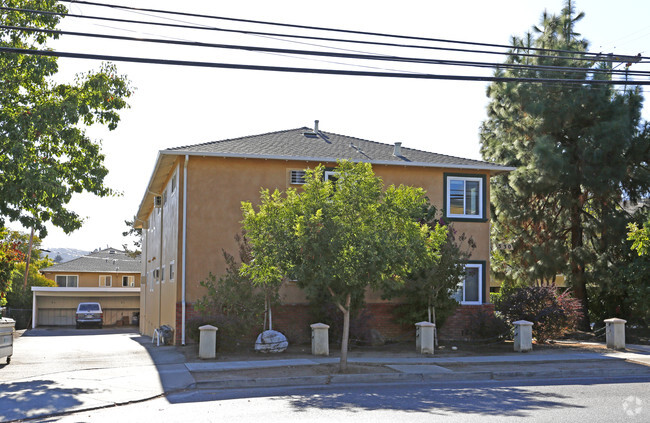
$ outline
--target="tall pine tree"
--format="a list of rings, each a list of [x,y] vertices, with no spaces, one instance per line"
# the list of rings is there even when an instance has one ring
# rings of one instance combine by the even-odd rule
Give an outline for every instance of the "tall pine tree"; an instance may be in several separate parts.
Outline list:
[[[586,62],[580,53],[587,51],[588,42],[575,31],[575,25],[584,15],[575,13],[573,2],[568,0],[559,16],[543,13],[540,25],[522,38],[512,37],[513,48],[498,76],[518,78],[536,78],[581,80],[583,84],[495,82],[488,89],[488,118],[481,126],[481,152],[485,160],[516,167],[516,171],[492,179],[491,200],[494,216],[493,235],[496,241],[512,243],[514,250],[495,252],[493,268],[507,283],[534,284],[553,283],[557,274],[564,274],[584,307],[583,329],[589,324],[587,286],[604,284],[611,273],[606,269],[617,264],[616,252],[626,240],[626,227],[629,217],[621,205],[623,199],[637,200],[647,194],[650,181],[647,165],[649,161],[650,127],[641,121],[642,96],[638,88],[629,86],[622,90],[609,85],[589,84],[590,79],[611,79],[612,61]]]

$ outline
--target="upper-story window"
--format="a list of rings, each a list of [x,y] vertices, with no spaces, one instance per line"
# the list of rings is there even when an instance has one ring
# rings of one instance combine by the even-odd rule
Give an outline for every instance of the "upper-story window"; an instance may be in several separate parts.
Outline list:
[[[112,276],[110,275],[100,275],[99,278],[99,286],[102,287],[111,287],[112,285]]]
[[[76,275],[57,275],[56,278],[56,282],[58,287],[78,287],[78,276]]]
[[[122,286],[125,287],[131,287],[135,286],[135,280],[134,276],[122,276]]]
[[[483,175],[465,175],[445,174],[445,205],[446,217],[454,219],[481,220],[485,220],[485,193],[486,177]]]

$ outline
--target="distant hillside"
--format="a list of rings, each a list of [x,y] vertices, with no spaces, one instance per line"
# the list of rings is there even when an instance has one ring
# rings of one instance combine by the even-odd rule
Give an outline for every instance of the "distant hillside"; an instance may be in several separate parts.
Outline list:
[[[42,253],[46,256],[49,256],[52,260],[56,260],[56,256],[60,256],[62,260],[61,259],[60,263],[66,262],[85,255],[89,254],[91,252],[87,251],[69,248],[49,248],[50,252],[46,252]]]

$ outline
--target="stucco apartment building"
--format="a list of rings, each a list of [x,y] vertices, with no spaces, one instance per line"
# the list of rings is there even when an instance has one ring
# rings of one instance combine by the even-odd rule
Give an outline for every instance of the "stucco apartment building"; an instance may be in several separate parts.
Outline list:
[[[140,257],[132,257],[124,251],[113,248],[106,248],[72,260],[41,269],[40,272],[47,278],[56,282],[57,287],[32,287],[33,295],[33,307],[32,326],[74,325],[76,308],[79,302],[100,302],[104,313],[104,325],[110,325],[126,321],[131,324],[139,312],[140,296],[140,275],[142,266]]]
[[[314,128],[300,128],[163,150],[159,152],[150,180],[136,216],[136,226],[143,229],[141,317],[140,331],[151,336],[155,328],[165,324],[174,328],[177,343],[187,343],[186,322],[195,312],[193,304],[205,294],[200,284],[211,272],[216,275],[225,274],[226,266],[221,250],[236,254],[238,248],[234,235],[241,233],[241,201],[258,203],[261,188],[285,190],[290,187],[300,187],[305,168],[315,168],[319,163],[334,169],[337,159],[370,162],[377,176],[382,178],[386,186],[393,184],[423,187],[431,201],[446,213],[445,220],[454,221],[455,230],[472,236],[477,245],[469,262],[467,276],[459,292],[461,303],[455,323],[453,317],[449,320],[450,336],[456,336],[468,311],[488,307],[490,242],[489,237],[489,182],[492,175],[513,169],[480,161],[442,155],[403,147],[400,142],[390,145],[332,133],[319,130],[317,120]],[[287,281],[280,290],[283,306],[274,313],[274,329],[295,333],[309,334],[306,298],[296,285]],[[379,294],[369,292],[366,299],[378,330],[388,337],[397,330],[390,314],[391,303],[381,300]]]

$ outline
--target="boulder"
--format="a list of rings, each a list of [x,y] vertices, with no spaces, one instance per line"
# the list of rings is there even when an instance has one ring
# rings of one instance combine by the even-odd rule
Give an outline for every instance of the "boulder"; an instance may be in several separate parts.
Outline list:
[[[259,352],[268,353],[277,353],[282,352],[286,350],[288,346],[288,341],[286,337],[281,333],[277,331],[272,330],[268,330],[261,333],[257,338],[255,345],[255,351]]]

